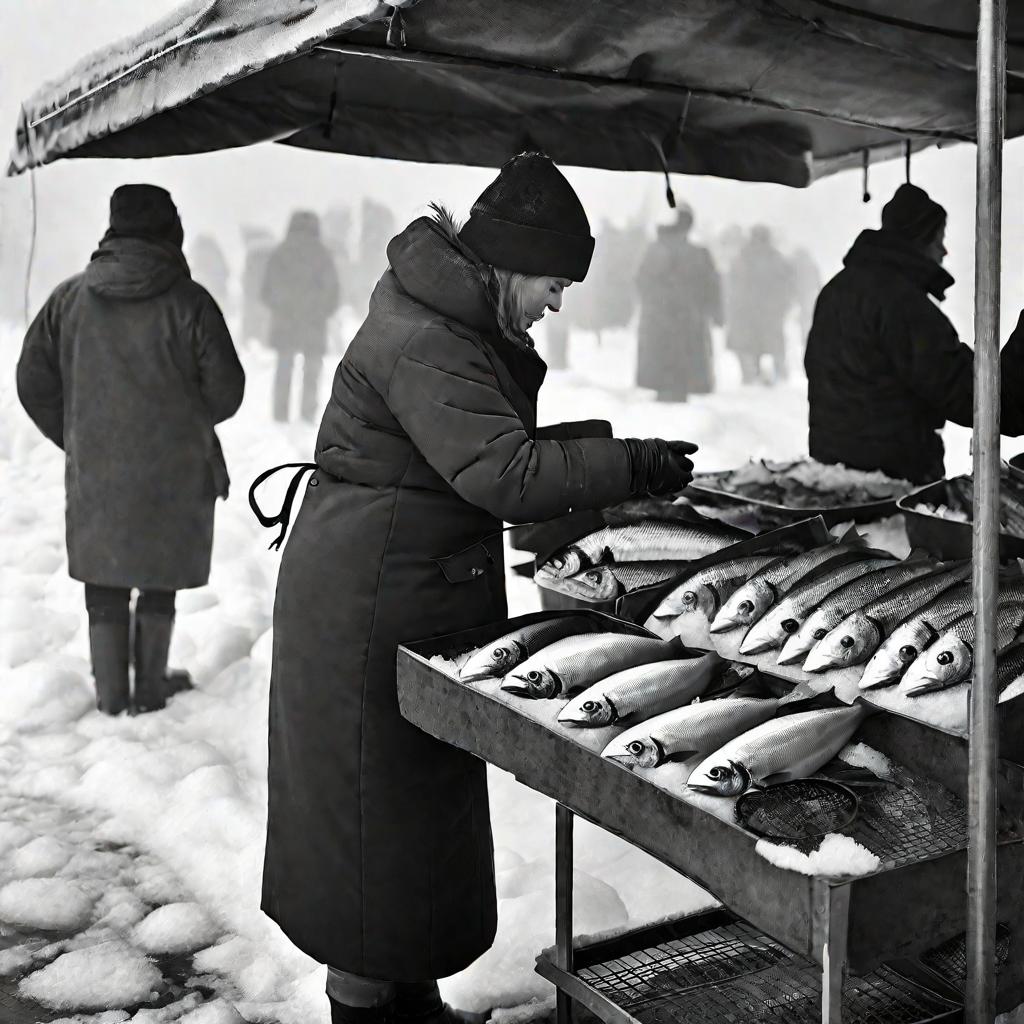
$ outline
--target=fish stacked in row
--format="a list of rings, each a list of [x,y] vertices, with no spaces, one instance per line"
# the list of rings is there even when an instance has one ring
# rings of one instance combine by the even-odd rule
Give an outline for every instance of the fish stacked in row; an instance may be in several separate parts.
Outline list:
[[[743,630],[740,655],[758,655],[776,650],[779,665],[799,665],[810,674],[863,665],[860,688],[867,689],[900,683],[906,696],[915,696],[969,682],[973,665],[974,624],[968,562],[938,563],[915,554],[902,561],[887,553],[866,548],[854,534],[798,555],[772,559],[760,564],[748,558],[722,562],[680,582],[654,612],[655,619],[669,619],[686,613],[703,612],[714,635]],[[1004,688],[1023,675],[1024,651],[1016,651],[1018,635],[1024,625],[1024,579],[1017,575],[1004,580],[1000,595],[997,646],[1002,653],[999,684]]]
[[[946,501],[938,504],[919,503],[913,507],[916,511],[966,523],[973,522],[974,483],[972,475],[953,477],[945,482],[944,489]],[[1024,539],[1024,484],[1019,475],[1019,471],[1015,472],[1004,466],[1001,474],[998,515],[1001,532]]]
[[[549,558],[537,570],[535,581],[539,586],[590,603],[609,601],[632,591],[669,580],[683,573],[689,563],[704,558],[751,536],[746,530],[712,520],[696,523],[676,521],[648,520],[624,525],[609,526],[580,539]]]
[[[569,728],[629,726],[608,744],[602,756],[633,768],[653,768],[668,762],[704,756],[687,781],[693,790],[724,796],[737,796],[753,784],[768,785],[813,774],[846,744],[865,714],[864,708],[812,709],[783,714],[784,700],[767,695],[750,679],[753,669],[731,665],[713,653],[693,657],[679,642],[601,630],[600,620],[582,615],[562,617],[522,627],[477,650],[467,659],[460,676],[466,682],[499,676],[502,690],[528,699],[564,699],[557,721]]]

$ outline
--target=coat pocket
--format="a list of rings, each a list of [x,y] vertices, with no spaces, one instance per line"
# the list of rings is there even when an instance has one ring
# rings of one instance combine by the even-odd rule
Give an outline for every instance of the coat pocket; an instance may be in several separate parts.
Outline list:
[[[452,584],[466,583],[486,577],[494,566],[495,560],[484,543],[480,542],[451,555],[434,559],[447,581]]]
[[[230,479],[221,445],[215,431],[211,429],[211,441],[208,457],[215,493],[219,498],[226,499],[229,493]]]

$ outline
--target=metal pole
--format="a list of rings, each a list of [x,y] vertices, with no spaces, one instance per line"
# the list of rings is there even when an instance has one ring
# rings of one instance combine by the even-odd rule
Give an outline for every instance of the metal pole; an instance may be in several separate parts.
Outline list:
[[[965,1017],[968,1024],[991,1024],[995,1015],[996,822],[997,695],[995,688],[995,623],[997,598],[999,485],[1000,481],[999,440],[1000,369],[999,362],[999,311],[1001,256],[1001,190],[1006,78],[1006,0],[980,0],[977,48],[977,156],[973,469],[974,473],[973,580],[977,636],[974,654],[974,679],[970,697],[969,804],[967,975]]]
[[[556,966],[566,973],[572,973],[574,969],[573,942],[573,831],[574,817],[572,811],[560,803],[556,803],[555,855],[556,911],[555,917],[556,929],[555,960]],[[558,988],[556,1002],[556,1024],[572,1024],[573,1004],[569,994]]]

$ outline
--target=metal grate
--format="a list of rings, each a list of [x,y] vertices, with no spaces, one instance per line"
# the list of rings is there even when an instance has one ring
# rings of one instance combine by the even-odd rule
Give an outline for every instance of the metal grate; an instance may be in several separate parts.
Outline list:
[[[677,938],[577,971],[579,978],[644,1024],[752,1024],[819,1024],[821,1017],[821,969],[812,962],[789,951],[750,925],[738,921],[682,938]],[[955,1004],[884,966],[872,973],[846,980],[843,993],[844,1021],[853,1024],[918,1024],[958,1009]]]
[[[961,989],[965,986],[967,971],[966,933],[962,933],[934,948],[921,956],[921,961],[941,977],[956,987]],[[1013,931],[1003,923],[998,923],[996,931],[996,962],[997,970],[1001,969],[1009,960],[1013,937]]]

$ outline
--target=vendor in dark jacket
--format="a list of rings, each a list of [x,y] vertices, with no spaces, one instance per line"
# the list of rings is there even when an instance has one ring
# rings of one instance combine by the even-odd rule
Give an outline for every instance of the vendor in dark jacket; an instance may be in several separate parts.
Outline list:
[[[66,532],[70,576],[85,583],[92,666],[99,710],[113,715],[129,709],[129,653],[134,654],[134,711],[157,711],[182,680],[166,673],[177,590],[203,586],[209,577],[216,498],[226,496],[229,478],[213,425],[235,414],[243,398],[244,374],[220,310],[210,294],[193,280],[182,252],[183,230],[175,205],[167,191],[150,185],[124,185],[115,190],[110,201],[110,226],[85,270],[57,287],[28,330],[17,368],[17,388],[22,405],[43,434],[66,452]],[[134,611],[134,643],[130,643],[132,589],[140,591]]]
[[[817,300],[805,357],[809,403],[809,450],[812,458],[863,470],[880,470],[892,477],[925,483],[944,476],[944,446],[939,432],[948,420],[969,428],[973,421],[973,351],[959,340],[952,325],[933,300],[942,301],[954,279],[943,269],[946,211],[918,187],[904,183],[883,208],[881,230],[863,230],[846,256],[843,269],[824,287]],[[1021,320],[1003,352],[1002,433],[1014,436],[1024,433],[1024,329]]]
[[[674,493],[690,481],[693,444],[584,435],[565,428],[557,441],[536,426],[537,393],[547,370],[527,332],[547,312],[558,314],[565,288],[586,276],[594,245],[585,213],[572,187],[546,156],[528,152],[512,159],[476,201],[462,230],[443,212],[411,222],[388,246],[389,267],[372,293],[368,315],[338,367],[316,444],[315,466],[282,560],[276,595],[270,704],[268,828],[262,906],[298,947],[329,966],[328,991],[334,1024],[370,1024],[384,1020],[442,1022],[447,1017],[435,980],[463,970],[491,946],[497,925],[493,853],[484,762],[415,728],[400,715],[396,687],[397,645],[501,621],[507,616],[501,534],[502,522],[521,523],[612,505],[635,495]]]

